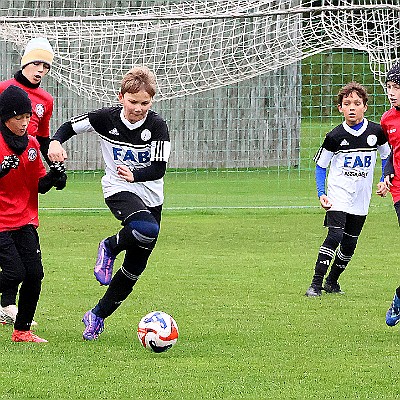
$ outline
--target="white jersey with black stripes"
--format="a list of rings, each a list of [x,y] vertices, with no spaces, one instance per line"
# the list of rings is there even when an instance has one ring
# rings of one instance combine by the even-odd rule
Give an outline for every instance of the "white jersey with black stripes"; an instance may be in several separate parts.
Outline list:
[[[105,198],[122,191],[132,192],[139,196],[147,206],[154,207],[162,204],[164,199],[163,190],[163,178],[150,181],[129,183],[117,175],[117,165],[124,165],[133,170],[149,167],[152,162],[157,161],[167,162],[170,154],[170,139],[167,124],[158,114],[150,109],[144,119],[133,124],[124,118],[122,107],[109,107],[90,112],[71,119],[72,127],[77,134],[86,132],[98,133],[105,165],[105,174],[102,179],[102,187]]]
[[[321,168],[329,168],[327,184],[327,195],[332,205],[331,211],[342,211],[357,215],[367,215],[371,197],[374,171],[377,158],[377,151],[382,159],[386,159],[391,152],[385,136],[379,124],[364,119],[362,127],[358,130],[354,130],[344,122],[335,128],[327,134],[322,145],[313,159]]]

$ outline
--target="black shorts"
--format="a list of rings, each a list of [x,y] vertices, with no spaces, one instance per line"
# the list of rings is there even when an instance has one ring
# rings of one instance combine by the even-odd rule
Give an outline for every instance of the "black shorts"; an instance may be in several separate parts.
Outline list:
[[[15,230],[0,232],[0,267],[2,271],[3,278],[5,277],[9,282],[13,283],[10,288],[15,287],[15,282],[20,280],[19,278],[28,272],[28,279],[36,279],[40,281],[44,275],[41,254],[39,239],[37,229],[33,226],[28,224]],[[1,290],[9,289],[8,287]]]
[[[159,225],[161,221],[161,217],[162,205],[154,207],[150,207],[146,206],[139,196],[130,192],[124,191],[115,194],[106,198],[105,202],[113,214],[118,220],[122,221],[122,225],[125,225],[125,221],[129,220],[129,217],[138,211],[142,210],[146,210],[150,211],[153,216],[156,220]]]
[[[361,216],[347,213],[342,211],[327,211],[325,217],[324,226],[330,228],[339,228],[348,234],[354,236],[359,236],[361,232],[366,219],[365,215]]]

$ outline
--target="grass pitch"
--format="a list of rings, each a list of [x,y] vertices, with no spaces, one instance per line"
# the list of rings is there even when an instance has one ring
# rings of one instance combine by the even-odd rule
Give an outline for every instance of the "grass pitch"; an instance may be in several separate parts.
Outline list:
[[[397,239],[399,231],[390,199],[374,199],[354,257],[341,279],[344,295],[324,295],[317,299],[306,298],[304,294],[310,282],[318,249],[326,233],[322,227],[323,211],[318,208],[312,179],[267,179],[261,172],[240,174],[243,179],[198,174],[194,176],[173,174],[167,177],[167,196],[160,237],[148,266],[129,297],[113,315],[106,320],[105,331],[96,342],[84,342],[81,338],[83,327],[81,319],[85,311],[94,306],[105,290],[94,281],[93,270],[99,240],[117,231],[120,225],[103,205],[99,177],[70,179],[67,190],[41,196],[40,234],[46,276],[36,316],[38,323],[36,333],[50,341],[46,344],[11,343],[11,326],[0,326],[0,339],[3,343],[0,398],[9,399],[295,399],[398,399],[397,377],[400,334],[398,328],[387,328],[383,318],[399,281],[394,267],[398,262]],[[177,345],[163,354],[154,354],[142,348],[136,336],[136,327],[142,316],[156,308],[171,313],[178,323],[180,335]],[[120,255],[115,266],[123,261]],[[55,206],[69,209],[54,210]]]

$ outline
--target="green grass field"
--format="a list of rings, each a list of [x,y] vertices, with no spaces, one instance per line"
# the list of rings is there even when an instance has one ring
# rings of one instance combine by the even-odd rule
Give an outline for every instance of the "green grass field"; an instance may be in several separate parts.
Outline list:
[[[160,237],[147,268],[130,296],[106,322],[105,331],[95,343],[81,340],[83,313],[94,305],[104,292],[92,275],[99,240],[117,231],[120,225],[104,207],[98,175],[70,176],[67,190],[41,196],[40,233],[46,275],[37,313],[37,334],[49,340],[48,344],[11,343],[11,326],[0,326],[0,339],[3,344],[0,398],[7,399],[331,399],[399,399],[397,383],[400,345],[400,331],[385,325],[385,314],[399,281],[397,272],[398,254],[396,243],[399,233],[390,198],[373,198],[369,216],[351,264],[340,279],[345,295],[324,295],[318,299],[305,298],[304,293],[310,282],[317,251],[325,235],[322,225],[323,211],[318,208],[312,176],[294,174],[290,180],[281,174],[258,171],[245,173],[208,173],[186,174],[168,173],[166,181],[166,200]],[[157,308],[170,313],[178,323],[180,336],[175,348],[161,354],[151,353],[141,347],[136,336],[136,328],[141,316]]]

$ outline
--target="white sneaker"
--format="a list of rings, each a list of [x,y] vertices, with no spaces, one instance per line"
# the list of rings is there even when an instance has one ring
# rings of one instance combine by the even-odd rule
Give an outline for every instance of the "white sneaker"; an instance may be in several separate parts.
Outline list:
[[[10,316],[5,312],[3,308],[0,307],[0,323],[4,325],[8,324],[9,325],[13,325],[14,323],[14,321],[11,316]]]
[[[15,322],[18,311],[18,309],[16,305],[11,305],[4,307],[0,308],[0,323],[5,324],[13,325]],[[32,321],[31,326],[36,326],[38,322]]]

